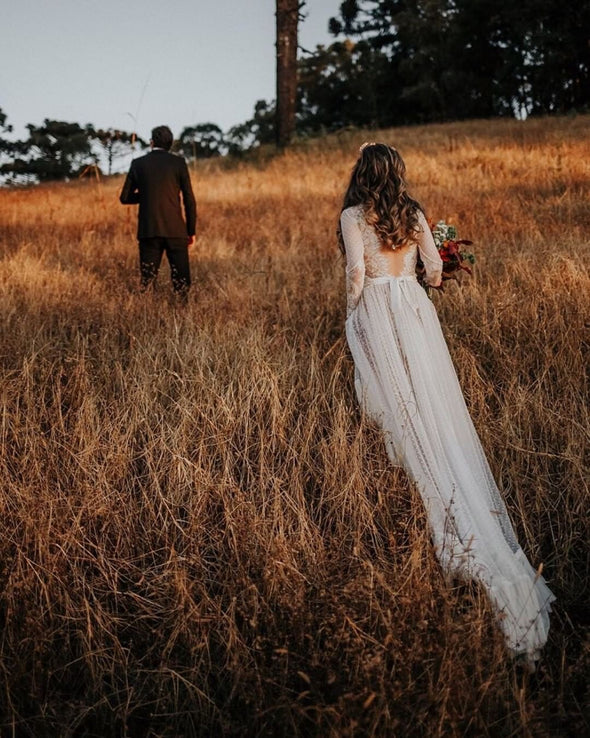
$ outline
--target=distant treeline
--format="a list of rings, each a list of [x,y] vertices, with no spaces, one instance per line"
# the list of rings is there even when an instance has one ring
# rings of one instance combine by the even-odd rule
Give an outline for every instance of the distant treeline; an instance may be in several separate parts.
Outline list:
[[[6,113],[0,108],[0,173],[9,182],[22,183],[65,179],[87,172],[99,172],[100,161],[110,174],[117,159],[128,154],[136,146],[145,146],[145,142],[132,133],[114,129],[98,129],[90,124],[82,126],[77,123],[45,119],[42,125],[27,124],[28,138],[20,140],[11,140],[3,136],[12,132],[12,127],[8,124]]]
[[[349,126],[381,128],[394,125],[501,116],[525,116],[589,110],[590,106],[590,0],[569,3],[553,0],[359,0],[344,0],[328,25],[335,42],[312,51],[300,50],[296,131],[302,137]],[[131,133],[46,119],[41,126],[28,124],[29,139],[11,142],[2,135],[10,131],[5,114],[0,109],[0,173],[18,182],[68,178],[102,162],[110,173],[115,161],[143,143]],[[235,155],[275,140],[275,101],[259,100],[250,119],[224,132],[213,122],[184,127],[176,146],[188,159]]]

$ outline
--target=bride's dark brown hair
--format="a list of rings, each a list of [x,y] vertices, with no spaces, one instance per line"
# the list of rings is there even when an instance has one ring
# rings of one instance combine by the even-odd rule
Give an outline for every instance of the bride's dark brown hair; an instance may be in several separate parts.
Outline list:
[[[362,205],[367,223],[373,226],[383,246],[394,249],[409,241],[415,240],[419,229],[419,213],[422,209],[419,203],[409,195],[405,178],[406,169],[403,159],[395,149],[381,142],[362,145],[359,157],[353,169],[350,181],[343,201],[342,210],[352,206]]]

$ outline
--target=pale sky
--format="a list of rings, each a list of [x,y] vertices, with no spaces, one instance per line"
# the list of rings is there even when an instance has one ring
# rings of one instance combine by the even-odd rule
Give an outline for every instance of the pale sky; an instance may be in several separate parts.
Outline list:
[[[152,126],[167,123],[177,137],[184,126],[207,122],[216,123],[224,130],[251,117],[256,100],[275,98],[275,0],[1,0],[2,32],[0,38],[0,105],[19,137],[24,137],[26,123],[41,124],[44,118],[132,130],[148,140]],[[308,0],[305,10],[307,17],[299,27],[299,45],[309,49],[334,41],[327,31],[329,17],[337,15],[341,0]]]

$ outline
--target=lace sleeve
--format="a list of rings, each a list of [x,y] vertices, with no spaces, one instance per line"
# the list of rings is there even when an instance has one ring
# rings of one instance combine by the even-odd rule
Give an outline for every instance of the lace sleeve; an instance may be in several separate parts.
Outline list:
[[[353,311],[359,300],[363,289],[365,273],[364,250],[362,235],[354,213],[348,208],[341,213],[340,221],[346,256],[346,282],[347,304],[347,317]]]
[[[421,228],[418,238],[418,244],[420,255],[426,271],[426,280],[429,285],[436,287],[440,285],[442,281],[442,260],[435,245],[430,228],[423,213],[419,212],[420,229]]]

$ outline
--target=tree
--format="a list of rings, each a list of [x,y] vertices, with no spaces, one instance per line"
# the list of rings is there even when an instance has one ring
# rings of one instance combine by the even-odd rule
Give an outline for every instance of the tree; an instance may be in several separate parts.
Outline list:
[[[337,37],[343,35],[371,45],[380,64],[374,83],[379,93],[380,116],[387,124],[504,115],[559,112],[590,106],[590,45],[588,41],[590,22],[590,0],[580,0],[574,5],[552,0],[467,0],[344,0],[340,5],[338,17],[330,19],[330,32]]]
[[[107,163],[107,170],[108,176],[112,174],[113,163],[118,159],[129,155],[136,143],[145,148],[146,143],[134,133],[131,133],[116,129],[109,128],[107,129],[100,129],[93,131],[91,135],[99,144],[101,148],[101,152],[106,159]]]
[[[216,124],[210,123],[204,123],[193,126],[184,128],[179,139],[179,147],[185,157],[190,160],[195,160],[199,158],[208,158],[217,157],[223,154],[226,148],[226,144],[223,132]]]
[[[264,100],[258,100],[255,105],[253,117],[247,121],[231,128],[227,133],[225,139],[227,151],[230,155],[239,156],[244,152],[262,144],[272,143],[276,137],[276,110],[274,102],[268,102]]]
[[[381,125],[509,114],[513,114],[513,100],[519,86],[507,71],[513,63],[514,35],[506,18],[508,0],[379,0],[373,3],[366,0],[347,0],[340,5],[340,16],[330,20],[330,30],[335,35],[345,34],[373,47],[377,71],[373,82],[379,102]]]
[[[336,42],[328,47],[318,46],[315,53],[300,60],[297,123],[297,131],[307,133],[341,128],[349,125],[376,126],[387,122],[378,99],[377,86],[380,68],[385,60],[366,41],[355,43],[348,39],[343,42]]]
[[[13,147],[13,143],[5,138],[4,140],[3,135],[0,138],[0,160],[11,152]],[[12,132],[12,126],[7,123],[7,116],[0,107],[0,133],[3,134]],[[0,169],[1,172],[1,166]]]
[[[297,90],[297,57],[299,12],[303,5],[299,0],[276,0],[276,87],[277,95],[276,142],[279,147],[283,148],[290,143],[295,127],[296,102]]]
[[[0,107],[0,131],[3,133],[7,133],[12,131],[12,126],[7,123],[7,116]]]
[[[514,22],[518,24],[522,41],[524,65],[524,76],[528,94],[529,113],[565,112],[571,110],[587,110],[590,106],[590,0],[581,0],[574,4],[544,0],[523,0],[514,11]]]
[[[92,148],[92,142],[94,131],[91,125],[83,127],[76,123],[45,119],[42,126],[28,124],[29,138],[23,141],[17,141],[12,144],[12,149],[16,156],[15,160],[10,164],[4,164],[0,169],[14,178],[23,178],[27,181],[46,181],[70,178],[83,167],[89,165],[97,165],[98,159]]]

